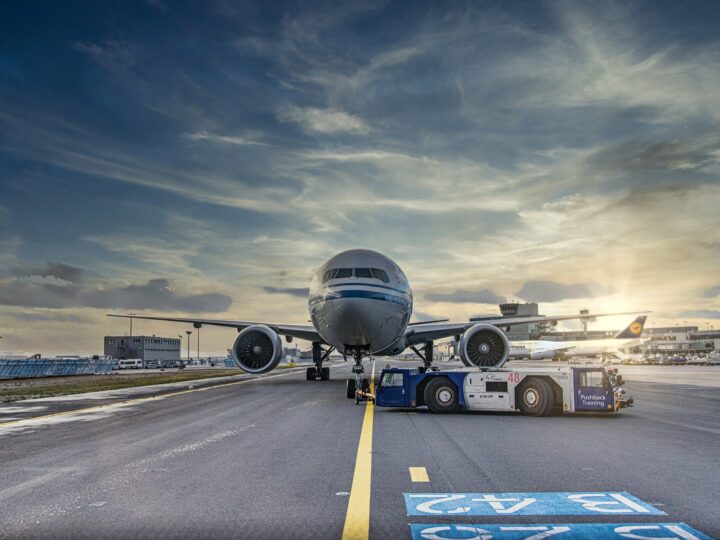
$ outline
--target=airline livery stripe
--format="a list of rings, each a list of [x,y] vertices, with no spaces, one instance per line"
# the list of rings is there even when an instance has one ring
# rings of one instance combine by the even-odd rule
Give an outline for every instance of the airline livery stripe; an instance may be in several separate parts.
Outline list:
[[[379,288],[390,290],[400,293],[405,294],[409,294],[409,291],[388,286],[375,284],[371,283],[357,282],[348,282],[344,283],[339,283],[330,285],[329,287],[331,290],[335,287],[339,287],[350,286],[352,287],[363,286]]]
[[[363,298],[391,302],[409,306],[412,302],[407,298],[387,293],[355,289],[351,290],[347,289],[345,290],[332,292],[326,295],[318,295],[311,298],[309,303],[313,304],[322,301],[327,301],[346,298]]]

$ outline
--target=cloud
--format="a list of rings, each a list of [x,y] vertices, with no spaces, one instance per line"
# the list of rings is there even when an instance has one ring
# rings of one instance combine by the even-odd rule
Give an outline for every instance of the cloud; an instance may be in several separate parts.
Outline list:
[[[576,284],[564,284],[551,281],[529,281],[524,284],[520,290],[515,293],[519,297],[532,302],[556,302],[568,299],[581,298],[588,298],[606,295],[614,293],[613,289],[592,283],[584,284],[580,283]]]
[[[309,288],[295,288],[289,287],[281,288],[270,286],[266,286],[262,288],[266,292],[270,294],[284,294],[293,296],[298,297],[307,298],[309,293]]]
[[[689,310],[681,313],[682,317],[694,318],[711,319],[720,319],[720,310]]]
[[[698,181],[715,181],[715,177],[709,179],[706,175],[716,175],[720,168],[720,153],[718,149],[720,138],[706,136],[689,139],[682,142],[674,141],[649,141],[631,140],[604,148],[588,158],[586,164],[595,171],[616,171],[628,174],[639,174],[648,173],[654,175],[650,178],[650,182],[656,182],[658,172],[670,173],[672,179],[677,183],[679,173],[699,173],[694,178]]]
[[[431,321],[435,320],[439,320],[440,318],[424,312],[414,310],[412,317],[412,322],[418,323]]]
[[[356,116],[339,110],[331,109],[320,109],[312,107],[304,108],[292,106],[286,106],[279,109],[278,114],[278,119],[283,122],[294,122],[300,125],[303,130],[307,132],[313,132],[327,134],[343,132],[357,134],[365,134],[371,131],[369,127],[363,120]]]
[[[490,290],[486,289],[477,291],[460,290],[449,293],[431,293],[425,294],[425,299],[432,302],[470,303],[495,304],[503,303],[507,300]]]
[[[13,272],[15,276],[29,278],[35,277],[48,278],[52,278],[69,283],[77,284],[81,281],[85,272],[82,268],[75,267],[62,263],[49,261],[44,267],[16,267]]]
[[[229,144],[241,146],[270,146],[269,144],[246,137],[214,134],[206,131],[197,131],[199,132],[190,133],[183,135],[187,139],[197,141],[209,141]]]
[[[61,313],[33,313],[27,312],[25,313],[13,313],[12,316],[16,319],[29,322],[70,322],[75,323],[84,322],[88,322],[87,318],[78,315]]]
[[[703,296],[706,298],[712,298],[720,295],[720,285],[717,286],[709,288],[704,291]]]
[[[227,294],[209,293],[190,295],[181,295],[174,290],[167,279],[152,279],[140,285],[130,285],[123,287],[81,286],[67,281],[60,284],[53,282],[36,283],[28,279],[16,279],[0,284],[0,305],[59,309],[77,307],[88,307],[102,309],[122,309],[193,312],[221,312],[227,310],[233,302]]]

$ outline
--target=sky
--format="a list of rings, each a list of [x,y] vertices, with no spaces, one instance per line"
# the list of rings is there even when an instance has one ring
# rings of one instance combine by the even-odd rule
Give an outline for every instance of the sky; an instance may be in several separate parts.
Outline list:
[[[132,2],[5,2],[0,5],[0,330],[2,351],[99,353],[104,335],[127,333],[127,323],[104,315],[123,312],[293,323],[308,321],[306,290],[314,269],[338,251],[363,247],[389,255],[405,270],[415,293],[415,319],[495,314],[500,300],[539,301],[542,314],[649,309],[653,325],[720,325],[720,4],[716,2],[262,2],[153,0]],[[235,337],[231,329],[202,329],[202,354],[224,353]],[[172,336],[185,334],[183,325],[135,321],[134,332]],[[628,317],[599,320],[593,328],[621,328]]]

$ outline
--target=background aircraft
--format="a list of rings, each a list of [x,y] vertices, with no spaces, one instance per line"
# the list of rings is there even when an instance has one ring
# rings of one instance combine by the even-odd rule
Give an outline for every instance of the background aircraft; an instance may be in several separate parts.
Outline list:
[[[638,317],[624,329],[612,338],[606,339],[562,341],[528,340],[514,341],[510,342],[510,358],[529,358],[535,360],[553,358],[557,356],[595,356],[607,353],[616,353],[621,349],[625,349],[642,344],[642,334],[647,317],[643,315]]]

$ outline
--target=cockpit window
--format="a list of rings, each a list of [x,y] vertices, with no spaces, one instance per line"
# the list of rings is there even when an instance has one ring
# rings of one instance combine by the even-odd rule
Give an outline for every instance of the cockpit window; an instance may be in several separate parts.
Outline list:
[[[341,268],[337,270],[337,272],[333,277],[333,279],[337,279],[348,278],[352,277],[353,273],[353,269],[351,268]]]
[[[355,277],[359,278],[363,278],[372,279],[373,275],[370,268],[356,268],[355,271]]]
[[[386,283],[390,282],[386,272],[384,270],[380,269],[372,268],[374,269],[371,269],[373,276],[377,279],[379,279],[384,282]]]
[[[367,279],[377,279],[387,283],[390,281],[387,274],[384,270],[375,268],[334,268],[326,271],[323,276],[322,283],[325,283],[330,280],[335,279],[343,279],[353,277]]]
[[[326,283],[328,280],[332,278],[332,274],[336,271],[333,269],[332,269],[325,272],[322,279],[322,283]]]

